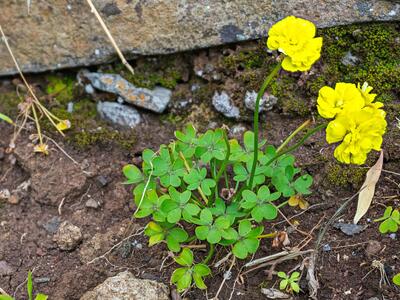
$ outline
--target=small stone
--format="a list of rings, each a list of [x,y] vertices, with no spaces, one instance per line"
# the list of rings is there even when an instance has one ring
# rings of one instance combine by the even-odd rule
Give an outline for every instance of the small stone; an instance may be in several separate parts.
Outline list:
[[[99,299],[106,300],[150,300],[148,299],[166,300],[170,300],[170,292],[168,286],[153,280],[142,279],[136,278],[133,274],[128,271],[125,271],[107,279],[102,283],[91,291],[86,292],[79,300],[95,300]]]
[[[102,175],[100,175],[96,177],[96,181],[103,187],[104,187],[108,184],[109,180],[107,179],[108,178]]]
[[[278,100],[278,98],[273,95],[269,95],[268,93],[265,93],[261,99],[260,102],[260,107],[259,112],[271,110]],[[257,96],[258,93],[254,91],[247,91],[245,95],[245,100],[244,98],[245,106],[250,110],[254,111],[256,102]]]
[[[5,276],[12,275],[14,272],[13,268],[10,266],[9,265],[6,261],[0,261],[0,276]]]
[[[53,239],[57,244],[60,249],[63,250],[69,251],[75,249],[77,246],[82,240],[82,234],[80,228],[72,224],[67,221],[64,221],[60,226],[57,232],[53,238]]]
[[[95,91],[92,85],[90,84],[86,84],[85,87],[85,92],[88,94],[93,94]]]
[[[97,110],[102,118],[112,122],[119,125],[128,127],[133,128],[139,124],[141,120],[141,117],[138,111],[134,108],[129,106],[114,102],[98,102],[97,106]]]
[[[324,252],[328,252],[332,250],[331,246],[329,244],[325,244],[324,246],[323,244],[323,250]]]
[[[335,227],[337,229],[339,229],[344,233],[349,236],[352,236],[361,232],[366,228],[366,226],[354,224],[350,223],[351,224],[345,223],[336,223],[332,226]]]
[[[359,58],[355,56],[349,51],[348,51],[342,59],[341,63],[347,66],[354,66],[359,62]]]
[[[365,250],[367,257],[371,258],[372,257],[380,252],[382,248],[382,246],[380,242],[375,240],[370,240],[372,241],[369,241]]]
[[[85,206],[88,208],[92,208],[96,209],[100,207],[100,203],[92,198],[90,198],[86,201]]]
[[[217,111],[221,113],[228,118],[239,118],[240,116],[239,110],[232,102],[228,94],[224,91],[223,90],[220,94],[216,91],[212,99],[212,103],[214,107]]]
[[[72,102],[68,102],[67,107],[67,112],[69,113],[73,113],[74,109],[74,103]]]
[[[135,105],[161,114],[166,108],[170,102],[172,93],[171,90],[161,87],[156,87],[155,89],[151,90],[144,88],[140,88],[133,85],[119,75],[113,74],[91,73],[87,72],[83,74],[88,80],[90,80],[92,85],[96,88],[103,91],[119,95],[127,102]]]
[[[7,189],[4,189],[0,190],[0,200],[8,200],[10,198],[11,194],[9,190]]]
[[[396,236],[397,238],[396,233],[391,233],[390,235],[389,233],[389,238],[392,238],[390,239],[396,240]]]
[[[59,217],[58,216],[54,216],[46,223],[42,225],[45,230],[49,233],[53,234],[56,233],[59,228],[61,221]]]
[[[34,283],[39,284],[50,282],[50,278],[48,277],[37,277],[39,278],[35,278],[33,279]]]
[[[233,138],[239,139],[240,136],[246,131],[246,127],[244,125],[240,124],[239,124],[231,127],[229,131],[229,136]]]

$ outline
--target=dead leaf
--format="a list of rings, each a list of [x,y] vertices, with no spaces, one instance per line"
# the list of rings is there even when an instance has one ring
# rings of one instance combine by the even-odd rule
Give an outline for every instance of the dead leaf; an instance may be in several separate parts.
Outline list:
[[[381,151],[380,156],[375,165],[370,168],[367,173],[365,181],[362,186],[358,198],[358,203],[356,213],[354,217],[354,224],[357,224],[359,220],[363,217],[368,210],[371,204],[375,191],[375,187],[380,177],[383,165],[383,151]]]
[[[284,293],[274,288],[261,288],[261,293],[265,295],[268,299],[293,299],[291,296],[291,295]]]

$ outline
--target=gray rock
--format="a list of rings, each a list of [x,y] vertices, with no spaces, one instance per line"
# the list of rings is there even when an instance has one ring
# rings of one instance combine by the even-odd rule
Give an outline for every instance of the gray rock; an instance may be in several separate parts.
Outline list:
[[[128,127],[133,128],[137,126],[141,121],[141,117],[139,113],[135,108],[115,102],[98,102],[97,106],[97,110],[101,117],[111,122],[119,125]]]
[[[60,217],[56,216],[54,216],[47,222],[42,225],[45,230],[49,233],[53,234],[56,233],[61,223]]]
[[[261,98],[260,103],[260,108],[259,112],[271,110],[276,103],[277,103],[278,99],[276,96],[265,93],[263,97]],[[245,106],[250,110],[254,111],[256,102],[257,96],[258,93],[254,91],[247,91],[245,95],[245,100],[244,98]]]
[[[92,94],[94,93],[94,89],[92,85],[90,84],[86,84],[85,87],[85,92],[88,94]]]
[[[33,279],[34,283],[38,284],[47,283],[51,281],[52,280],[48,277],[37,277],[39,278],[35,278]]]
[[[392,233],[388,235],[390,236],[389,237],[394,240],[396,240],[396,236],[397,238],[396,233]]]
[[[96,209],[100,207],[100,203],[94,199],[92,198],[91,198],[87,200],[85,204],[86,207],[88,208],[92,208]]]
[[[228,94],[224,91],[220,92],[219,94],[217,90],[212,99],[212,103],[214,107],[217,111],[221,113],[225,116],[229,118],[239,118],[240,115],[239,110],[232,102],[231,99]]]
[[[84,294],[79,300],[154,300],[169,300],[169,288],[164,284],[151,280],[136,278],[133,274],[128,271],[125,271],[107,279],[101,284],[92,290]]]
[[[347,66],[354,66],[359,62],[359,58],[358,57],[353,55],[349,50],[342,59],[341,61],[342,63],[343,64]]]
[[[0,190],[0,200],[8,200],[10,198],[11,194],[9,190],[7,189],[4,189]]]
[[[53,239],[57,244],[60,249],[63,250],[69,251],[75,249],[82,240],[82,234],[80,228],[72,224],[67,221],[64,221],[60,226],[57,232],[53,238]]]
[[[93,1],[121,50],[129,56],[162,54],[201,48],[257,38],[265,35],[272,24],[285,16],[294,14],[313,21],[319,28],[358,22],[400,20],[400,6],[395,1],[363,0],[294,0],[290,1],[252,0],[229,0],[201,1],[189,0],[110,1]],[[1,8],[0,21],[23,72],[40,72],[45,70],[104,63],[117,56],[114,49],[85,1],[70,1],[68,6],[65,0],[32,2],[30,15],[26,13],[26,1],[9,1]],[[4,43],[0,43],[0,75],[16,74],[17,71],[5,48]]]
[[[150,89],[136,87],[119,75],[114,74],[92,73],[84,73],[83,75],[90,80],[92,85],[96,88],[100,90],[118,95],[124,99],[124,101],[137,106],[143,108],[159,113],[161,113],[165,110],[171,99],[171,90],[161,87],[157,87],[153,90],[148,90]]]
[[[330,245],[328,244],[324,244],[322,249],[323,249],[324,252],[330,252],[332,249]]]
[[[13,268],[10,266],[9,265],[6,261],[0,261],[0,276],[5,276],[12,275],[14,272]]]
[[[333,225],[336,229],[340,229],[341,231],[347,235],[352,236],[361,232],[366,228],[366,226],[349,223],[342,223],[338,222],[340,223],[336,223]]]
[[[100,175],[96,177],[96,181],[103,187],[105,187],[108,183],[109,181],[107,177],[103,175]]]

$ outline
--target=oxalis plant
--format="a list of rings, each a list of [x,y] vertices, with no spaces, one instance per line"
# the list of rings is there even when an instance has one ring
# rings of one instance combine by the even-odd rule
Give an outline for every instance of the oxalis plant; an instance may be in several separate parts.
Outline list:
[[[180,292],[190,288],[193,282],[199,289],[206,289],[204,278],[212,273],[208,265],[215,253],[216,248],[224,248],[239,259],[245,259],[256,253],[262,239],[271,237],[267,222],[276,219],[281,208],[311,193],[312,177],[295,166],[295,158],[291,153],[303,144],[308,137],[326,127],[328,143],[343,142],[335,149],[335,156],[340,162],[362,164],[371,149],[379,150],[386,124],[380,102],[372,103],[376,94],[370,94],[371,87],[365,84],[361,87],[354,84],[337,84],[335,88],[322,87],[317,101],[319,114],[324,118],[333,120],[304,131],[312,123],[308,120],[300,126],[278,147],[259,139],[259,109],[260,101],[269,85],[282,69],[289,72],[307,71],[319,59],[323,38],[315,37],[316,31],[314,23],[291,16],[280,21],[270,28],[267,46],[272,50],[278,50],[277,63],[263,83],[257,96],[254,114],[254,132],[248,131],[244,133],[243,140],[229,139],[225,127],[200,133],[190,124],[182,131],[175,131],[176,139],[167,145],[161,145],[157,152],[147,148],[142,154],[142,169],[130,164],[125,166],[122,171],[127,179],[126,183],[135,185],[133,192],[136,208],[134,218],[152,218],[145,228],[145,233],[149,238],[149,247],[163,242],[175,255],[175,261],[179,265],[172,275],[171,280]],[[204,258],[194,257],[192,244],[206,244],[208,252]],[[290,142],[303,131],[303,136],[294,143]],[[372,128],[371,119],[378,125]],[[355,98],[358,105],[353,105]]]

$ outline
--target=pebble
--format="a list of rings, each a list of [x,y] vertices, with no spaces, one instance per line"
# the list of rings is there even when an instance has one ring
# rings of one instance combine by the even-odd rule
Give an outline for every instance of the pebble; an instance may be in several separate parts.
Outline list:
[[[141,117],[139,113],[135,108],[115,102],[103,102],[99,101],[97,105],[97,110],[101,117],[116,124],[132,128],[136,127],[141,121]]]
[[[69,251],[75,249],[82,240],[82,234],[80,228],[74,225],[67,221],[64,221],[60,226],[57,232],[53,238],[53,241],[55,241],[60,249],[63,250]]]
[[[93,94],[95,91],[92,85],[90,84],[86,84],[85,87],[85,92],[88,94]]]
[[[382,246],[380,242],[375,240],[370,240],[372,241],[369,241],[365,250],[367,257],[371,258],[372,257],[380,252],[382,248]]]
[[[0,190],[0,200],[8,200],[10,198],[11,194],[9,190],[7,189],[4,189]]]
[[[396,240],[396,236],[397,238],[396,233],[392,233],[388,235],[390,236],[389,237],[394,240]]]
[[[171,100],[172,91],[162,87],[156,87],[155,89],[151,90],[144,88],[140,88],[133,85],[119,75],[115,74],[91,73],[87,72],[82,75],[89,80],[94,87],[100,90],[118,95],[124,99],[124,101],[142,108],[150,110],[159,113],[164,112]]]
[[[265,93],[263,97],[261,98],[260,103],[260,108],[259,112],[271,110],[276,103],[277,103],[278,99],[276,96]],[[258,92],[254,91],[247,91],[244,98],[245,106],[249,109],[253,111],[254,111]]]
[[[341,63],[347,66],[354,66],[359,62],[359,58],[358,57],[353,55],[349,50],[342,59]]]
[[[74,109],[74,103],[72,102],[68,102],[67,107],[67,112],[69,113],[73,113]]]
[[[96,177],[96,181],[103,187],[104,187],[108,184],[109,180],[107,179],[108,178],[102,175],[100,175]]]
[[[361,232],[366,228],[366,226],[349,223],[335,223],[333,226],[334,228],[339,229],[344,233],[349,236],[352,236]]]
[[[88,208],[92,208],[96,209],[100,207],[100,203],[92,198],[90,198],[86,201],[85,206]]]
[[[11,204],[15,205],[19,203],[20,202],[20,198],[16,195],[14,194],[10,196],[7,201],[10,205]]]
[[[42,225],[45,230],[49,233],[53,234],[56,233],[61,223],[60,217],[56,216],[53,216],[49,221]]]
[[[239,109],[232,103],[231,99],[228,94],[224,91],[220,92],[219,94],[217,90],[213,95],[212,102],[212,103],[214,107],[217,111],[221,113],[228,118],[239,118],[240,116]]]
[[[324,252],[328,252],[332,250],[331,246],[329,244],[325,244],[324,246],[323,244],[323,250]]]
[[[0,261],[0,276],[5,276],[12,275],[14,271],[13,270],[13,269],[7,262],[3,260],[4,261]]]
[[[38,284],[50,282],[50,278],[48,277],[37,277],[39,278],[35,278],[33,279],[34,283]]]

